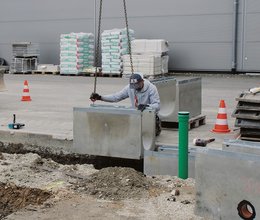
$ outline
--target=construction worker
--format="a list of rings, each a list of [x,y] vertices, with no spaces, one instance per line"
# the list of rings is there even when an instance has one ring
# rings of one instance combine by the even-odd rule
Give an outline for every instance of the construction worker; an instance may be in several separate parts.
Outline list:
[[[99,100],[107,102],[118,102],[123,100],[129,97],[133,108],[137,108],[138,110],[142,111],[147,107],[149,107],[155,110],[156,114],[156,136],[160,135],[161,129],[161,123],[159,118],[157,114],[159,112],[160,108],[160,100],[158,92],[156,86],[152,84],[149,80],[144,79],[142,73],[133,73],[130,78],[130,80],[129,85],[125,86],[122,90],[116,93],[109,95],[102,95],[102,96],[97,93],[92,93],[90,97],[91,101],[96,102],[94,101]]]

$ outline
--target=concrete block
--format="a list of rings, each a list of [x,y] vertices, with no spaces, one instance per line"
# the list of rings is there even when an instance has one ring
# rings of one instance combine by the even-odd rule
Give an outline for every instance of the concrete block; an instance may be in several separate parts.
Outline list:
[[[176,146],[159,146],[157,151],[144,151],[144,174],[149,175],[165,175],[178,176],[178,147]],[[189,151],[189,162],[188,167],[189,165],[188,176],[194,179],[195,175],[195,161],[196,149],[194,148],[190,148]]]
[[[165,78],[157,79],[150,81],[157,87],[159,94],[161,102],[161,108],[159,114],[160,119],[164,122],[178,122],[178,111],[188,111],[190,114],[190,118],[195,117],[201,114],[201,107],[202,103],[201,94],[201,78],[195,77],[197,78],[183,79],[177,79],[173,77],[167,77]]]
[[[93,105],[87,108],[74,108],[73,123],[73,134],[74,140],[73,147],[73,151],[77,153],[101,156],[114,157],[133,159],[138,159],[143,158],[143,153],[144,149],[153,150],[155,146],[154,144],[155,140],[155,111],[147,109],[143,112],[130,108],[126,108],[122,106],[100,105]]]
[[[196,200],[195,213],[200,216],[204,217],[207,219],[241,219],[241,213],[245,216],[253,218],[242,218],[243,219],[259,219],[260,203],[260,159],[259,155],[241,153],[239,152],[229,152],[220,150],[216,150],[204,148],[205,149],[199,149],[196,156],[195,167],[196,171],[195,175],[196,183]]]
[[[260,142],[245,141],[241,140],[234,140],[230,139],[228,140],[224,140],[222,147],[222,150],[226,151],[237,152],[253,154],[258,155],[260,156]]]

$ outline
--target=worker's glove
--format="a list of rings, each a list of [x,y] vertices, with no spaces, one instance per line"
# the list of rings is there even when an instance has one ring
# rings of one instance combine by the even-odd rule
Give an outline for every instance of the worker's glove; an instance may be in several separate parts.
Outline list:
[[[97,93],[92,93],[90,97],[91,101],[95,102],[97,100],[101,100],[101,96]]]
[[[138,110],[143,111],[147,108],[146,107],[150,106],[146,104],[139,104],[138,106]]]

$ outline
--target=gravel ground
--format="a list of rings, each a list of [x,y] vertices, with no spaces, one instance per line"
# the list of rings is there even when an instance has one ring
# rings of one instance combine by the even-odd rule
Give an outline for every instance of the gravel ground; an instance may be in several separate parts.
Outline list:
[[[9,210],[12,210],[13,214],[8,215],[5,219],[69,219],[131,219],[204,219],[194,215],[195,197],[194,187],[195,183],[194,179],[183,180],[176,177],[166,176],[145,176],[141,173],[131,168],[113,167],[109,167],[97,170],[91,165],[87,164],[79,165],[63,165],[55,162],[50,159],[43,159],[39,155],[30,153],[26,154],[10,154],[2,153],[0,156],[0,182],[2,187],[6,187],[11,184],[15,190],[26,189],[27,193],[17,193],[17,197],[23,201],[27,201],[26,198],[37,197],[37,199],[28,202],[21,206],[13,203],[10,195],[5,195],[0,202],[8,204]],[[35,189],[44,190],[35,195]],[[45,197],[48,192],[51,196]],[[4,208],[0,210],[2,215]],[[42,199],[41,203],[37,202]]]

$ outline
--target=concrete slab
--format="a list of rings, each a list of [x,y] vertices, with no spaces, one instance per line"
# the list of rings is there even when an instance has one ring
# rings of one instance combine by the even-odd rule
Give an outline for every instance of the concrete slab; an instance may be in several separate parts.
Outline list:
[[[73,136],[73,107],[88,107],[93,103],[88,99],[93,90],[94,81],[94,77],[49,75],[21,75],[5,74],[5,84],[8,90],[0,93],[0,131],[20,133],[28,133],[49,135],[55,139],[63,139],[72,140]],[[228,122],[231,129],[234,129],[234,120],[231,116],[237,103],[235,99],[243,90],[254,87],[259,81],[259,76],[246,76],[214,75],[201,74],[202,80],[202,114],[207,116],[206,125],[190,130],[189,135],[189,144],[191,147],[193,138],[206,138],[215,137],[215,142],[208,144],[208,147],[218,148],[222,149],[222,143],[224,139],[234,139],[238,132],[233,132],[226,134],[212,133],[211,130],[214,126],[216,120],[220,99],[224,99],[227,107]],[[120,78],[100,78],[97,79],[97,92],[101,94],[109,94],[120,90],[128,83],[128,79]],[[157,137],[156,142],[161,145],[178,145],[178,132],[175,130],[162,130],[161,136]],[[32,102],[21,102],[24,80],[27,80],[29,85],[29,93],[32,99]],[[24,123],[25,127],[20,130],[10,130],[7,124],[13,121],[13,114],[16,114],[16,119],[18,123]],[[183,79],[195,76],[193,75],[178,75],[174,76],[179,79]],[[130,102],[128,99],[120,102],[120,105],[130,106]],[[105,104],[102,102],[97,102],[97,104]],[[2,136],[0,132],[0,140]]]

